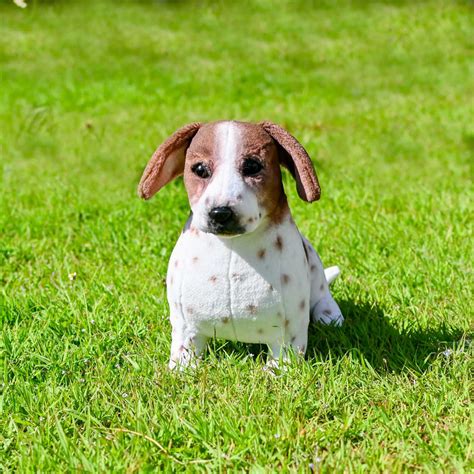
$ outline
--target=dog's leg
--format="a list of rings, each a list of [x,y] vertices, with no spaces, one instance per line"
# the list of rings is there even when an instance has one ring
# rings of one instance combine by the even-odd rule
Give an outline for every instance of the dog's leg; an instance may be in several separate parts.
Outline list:
[[[195,366],[198,359],[205,349],[208,338],[188,329],[180,316],[174,319],[172,315],[171,320],[173,329],[172,334],[171,352],[170,356],[169,367],[171,369],[177,368],[181,370],[189,366]]]
[[[339,274],[339,269],[336,267],[330,267],[325,271],[318,255],[308,240],[303,237],[303,244],[305,247],[310,269],[311,289],[310,303],[311,313],[311,321],[326,324],[333,324],[337,326],[342,325],[344,319],[338,305],[333,298],[329,289],[329,285]]]
[[[266,366],[270,368],[278,367],[280,361],[283,363],[290,362],[292,353],[299,358],[304,356],[307,347],[308,333],[308,320],[301,322],[301,327],[293,337],[288,334],[285,335],[285,342],[278,341],[268,345],[268,360]]]
[[[344,320],[343,316],[337,303],[336,303],[328,289],[325,293],[311,308],[311,317],[314,322],[319,322],[325,324],[332,324],[336,326],[341,326]]]

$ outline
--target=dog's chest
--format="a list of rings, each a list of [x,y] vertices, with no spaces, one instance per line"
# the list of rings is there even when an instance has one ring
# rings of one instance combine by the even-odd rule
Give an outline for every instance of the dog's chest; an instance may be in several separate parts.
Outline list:
[[[188,230],[182,234],[171,256],[168,271],[168,298],[172,314],[181,316],[186,324],[193,327],[202,334],[247,342],[268,342],[281,336],[282,332],[289,331],[306,322],[309,316],[309,279],[307,262],[299,232],[290,221],[265,231],[229,239],[220,239],[214,235]]]

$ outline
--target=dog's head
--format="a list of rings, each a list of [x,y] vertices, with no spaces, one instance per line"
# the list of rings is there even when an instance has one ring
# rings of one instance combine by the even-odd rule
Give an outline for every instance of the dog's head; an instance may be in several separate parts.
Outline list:
[[[296,181],[298,193],[303,200],[310,202],[320,199],[320,187],[309,156],[299,142],[284,129],[270,122],[256,124],[233,121],[223,121],[204,124],[194,122],[179,129],[156,150],[149,162],[140,181],[138,192],[141,197],[149,199],[166,184],[184,173],[184,180],[193,214],[193,225],[202,231],[230,237],[254,231],[265,218],[277,222],[286,208],[286,201],[281,178],[280,165],[287,167]]]

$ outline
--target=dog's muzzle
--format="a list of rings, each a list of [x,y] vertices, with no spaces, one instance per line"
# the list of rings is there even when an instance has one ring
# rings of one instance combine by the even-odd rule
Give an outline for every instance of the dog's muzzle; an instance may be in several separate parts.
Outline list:
[[[218,206],[220,207],[215,207],[210,210],[208,216],[208,221],[209,231],[214,234],[233,235],[241,234],[245,232],[245,229],[241,226],[235,213],[231,207],[227,206]]]

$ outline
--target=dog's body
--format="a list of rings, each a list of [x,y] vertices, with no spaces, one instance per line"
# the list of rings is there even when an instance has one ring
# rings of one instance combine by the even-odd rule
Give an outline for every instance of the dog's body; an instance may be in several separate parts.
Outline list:
[[[287,356],[286,349],[291,346],[297,353],[305,354],[310,316],[316,321],[342,323],[343,318],[329,291],[329,286],[319,257],[309,242],[301,236],[292,219],[282,187],[279,165],[284,159],[297,180],[299,195],[309,201],[319,198],[319,185],[306,153],[294,138],[273,124],[259,125],[236,122],[219,122],[211,124],[193,124],[180,130],[157,150],[142,178],[140,193],[146,199],[178,174],[184,173],[186,186],[193,211],[173,251],[168,268],[167,282],[171,324],[173,328],[170,367],[188,365],[193,358],[202,352],[209,336],[245,342],[267,344],[274,359]],[[282,157],[278,145],[296,162],[293,168],[287,156]],[[297,162],[291,152],[300,154],[297,159],[306,161]]]

